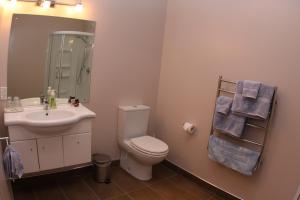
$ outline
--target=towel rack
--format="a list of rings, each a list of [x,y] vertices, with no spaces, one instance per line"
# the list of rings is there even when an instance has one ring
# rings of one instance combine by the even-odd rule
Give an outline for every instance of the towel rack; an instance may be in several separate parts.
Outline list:
[[[0,140],[5,140],[6,141],[6,145],[9,145],[10,141],[10,138],[8,137],[0,137]]]
[[[244,138],[241,138],[233,136],[232,135],[220,132],[220,134],[221,134],[236,141],[241,142],[247,143],[249,144],[258,146],[260,149],[260,155],[256,169],[257,168],[262,164],[263,156],[262,156],[265,146],[267,139],[268,133],[270,129],[271,123],[275,110],[275,108],[277,104],[277,87],[275,87],[275,88],[270,108],[269,114],[266,120],[257,119],[253,119],[251,120],[256,120],[260,122],[264,122],[265,126],[259,125],[254,123],[248,122],[245,123],[246,127],[250,127],[258,129],[264,132],[264,135],[261,143],[257,141]],[[218,98],[222,92],[230,95],[234,95],[235,93],[236,92],[229,89],[224,89],[223,84],[224,83],[231,84],[229,85],[236,87],[236,82],[228,80],[223,79],[223,77],[219,75],[215,103],[216,104]],[[214,109],[211,127],[210,134],[211,135],[215,134],[215,131],[213,127],[213,121],[215,113],[215,107]]]

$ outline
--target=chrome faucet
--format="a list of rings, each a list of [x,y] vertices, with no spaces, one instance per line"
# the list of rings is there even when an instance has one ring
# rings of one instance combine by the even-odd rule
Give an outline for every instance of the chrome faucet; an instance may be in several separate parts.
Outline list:
[[[46,112],[46,116],[48,116],[49,106],[49,104],[47,100],[45,101],[44,102],[44,109]]]

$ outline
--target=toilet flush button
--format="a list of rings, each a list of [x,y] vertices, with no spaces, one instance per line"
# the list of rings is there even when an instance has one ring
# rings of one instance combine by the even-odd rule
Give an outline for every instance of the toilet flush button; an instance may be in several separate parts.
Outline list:
[[[7,87],[0,87],[0,100],[6,100],[7,98]]]

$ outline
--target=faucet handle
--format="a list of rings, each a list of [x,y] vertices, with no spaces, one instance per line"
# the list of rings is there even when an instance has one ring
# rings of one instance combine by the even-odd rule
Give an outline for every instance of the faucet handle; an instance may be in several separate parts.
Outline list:
[[[42,106],[45,102],[46,100],[47,102],[47,98],[43,95],[41,95],[40,98],[40,103]]]

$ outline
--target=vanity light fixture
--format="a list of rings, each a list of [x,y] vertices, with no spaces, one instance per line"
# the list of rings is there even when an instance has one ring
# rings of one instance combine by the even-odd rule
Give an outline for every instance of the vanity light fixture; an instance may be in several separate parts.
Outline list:
[[[81,12],[83,9],[83,5],[81,1],[82,0],[77,0],[75,4],[69,3],[58,2],[55,0],[0,0],[0,6],[11,8],[13,8],[16,6],[17,2],[17,1],[24,2],[30,2],[28,3],[36,2],[36,5],[45,8],[52,8],[56,6],[54,5],[61,5],[70,6],[74,7],[74,8],[77,12]]]
[[[81,12],[83,9],[83,3],[82,5],[81,0],[78,0],[76,6],[75,5],[75,9],[77,12]]]
[[[3,6],[9,9],[12,9],[16,7],[17,1],[18,0],[3,0]]]
[[[46,8],[50,8],[51,5],[51,1],[49,0],[45,0],[41,3],[41,7]]]

